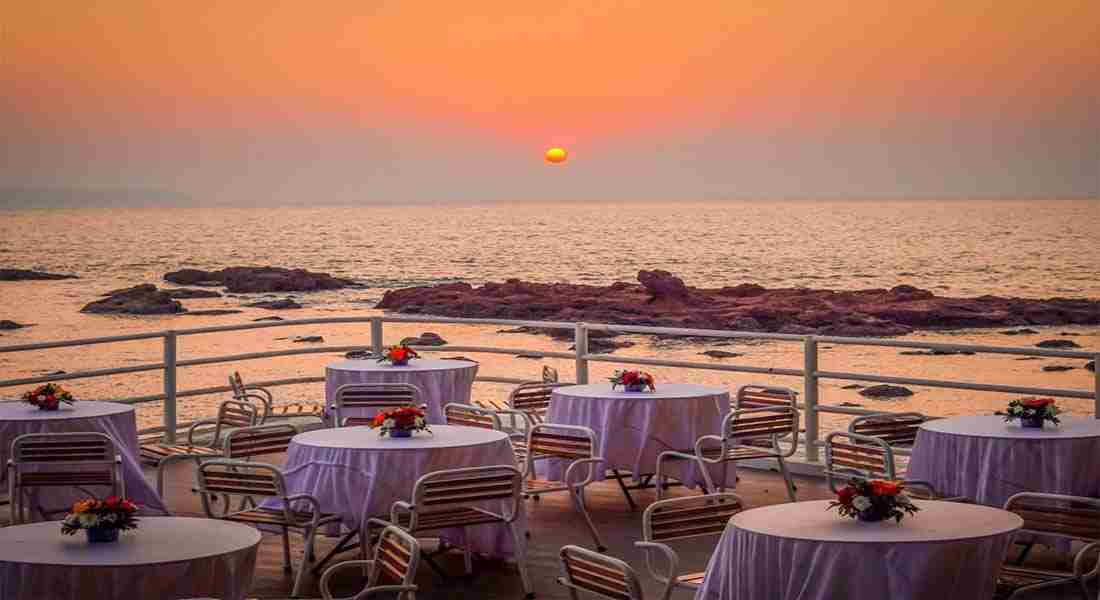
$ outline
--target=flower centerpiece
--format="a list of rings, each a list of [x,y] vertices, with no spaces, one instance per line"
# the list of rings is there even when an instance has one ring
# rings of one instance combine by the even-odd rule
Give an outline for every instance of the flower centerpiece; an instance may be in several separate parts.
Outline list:
[[[76,502],[69,513],[62,522],[62,534],[73,535],[80,530],[84,530],[90,543],[117,541],[120,531],[137,529],[136,513],[138,509],[136,505],[128,499],[112,496],[102,500],[91,498]]]
[[[1027,428],[1043,428],[1045,421],[1049,421],[1056,425],[1060,422],[1057,416],[1059,411],[1053,398],[1026,397],[1010,401],[1005,413],[1005,421],[1011,421],[1017,419],[1021,420],[1021,426]]]
[[[382,411],[376,414],[370,424],[371,428],[379,428],[381,437],[387,434],[391,437],[410,437],[414,431],[431,431],[426,421],[424,411],[418,407],[411,405],[387,411]]]
[[[386,348],[382,355],[378,360],[379,363],[388,362],[394,366],[406,366],[411,358],[419,358],[418,352],[403,344],[398,345]]]
[[[58,410],[61,403],[72,404],[76,401],[69,392],[57,384],[51,383],[47,383],[23,394],[22,399],[26,402],[36,407],[41,410],[52,411]]]
[[[840,515],[866,522],[874,522],[892,519],[899,523],[907,515],[912,515],[920,510],[904,492],[904,485],[899,481],[871,480],[860,478],[852,478],[849,484],[837,492],[837,499],[829,504],[828,509],[837,508]]]
[[[624,391],[631,392],[641,392],[646,390],[655,391],[655,381],[654,376],[646,372],[633,370],[617,370],[612,377],[609,378],[613,390],[619,386],[623,387]]]

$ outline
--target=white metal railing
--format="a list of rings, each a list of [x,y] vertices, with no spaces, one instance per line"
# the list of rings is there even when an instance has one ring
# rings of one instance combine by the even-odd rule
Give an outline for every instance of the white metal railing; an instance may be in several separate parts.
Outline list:
[[[1100,370],[1096,371],[1092,390],[1053,389],[892,376],[869,373],[823,371],[818,368],[818,344],[897,347],[948,351],[1086,359],[1100,361],[1100,353],[1032,348],[951,344],[887,339],[805,335],[606,324],[407,316],[390,315],[367,317],[329,317],[196,328],[104,337],[0,346],[0,354],[154,339],[162,339],[164,361],[134,366],[91,370],[0,381],[0,388],[67,380],[156,371],[163,371],[163,393],[120,399],[125,403],[163,402],[163,425],[142,432],[163,431],[167,441],[174,442],[179,424],[176,411],[178,398],[228,391],[229,387],[213,387],[178,390],[178,369],[186,367],[307,354],[370,350],[378,356],[384,346],[384,323],[403,323],[522,326],[573,331],[574,350],[570,352],[532,351],[519,348],[450,345],[414,348],[421,351],[489,353],[571,359],[575,361],[575,382],[587,383],[589,362],[603,362],[800,377],[804,380],[801,407],[804,411],[806,460],[818,462],[820,441],[820,413],[859,415],[883,412],[857,408],[820,405],[818,393],[820,379],[850,380],[1094,400],[1094,416],[1100,419]],[[804,360],[802,369],[757,367],[747,365],[719,364],[640,357],[598,355],[589,353],[589,331],[737,339],[749,338],[801,344]],[[178,355],[178,339],[184,336],[317,324],[350,324],[370,323],[370,346],[324,346],[206,357],[181,360]],[[258,382],[267,386],[291,385],[323,381],[323,377],[300,377]],[[520,383],[516,378],[479,376],[478,381]]]

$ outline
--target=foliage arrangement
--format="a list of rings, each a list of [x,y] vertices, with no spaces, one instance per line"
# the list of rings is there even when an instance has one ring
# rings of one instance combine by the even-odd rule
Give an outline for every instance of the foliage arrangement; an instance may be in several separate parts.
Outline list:
[[[81,530],[95,529],[114,530],[122,531],[136,529],[138,521],[136,517],[137,507],[133,502],[127,499],[111,496],[103,500],[90,498],[76,502],[69,513],[62,522],[62,534],[72,535]]]
[[[1025,426],[1041,426],[1045,420],[1057,425],[1060,421],[1057,416],[1059,411],[1053,398],[1026,397],[1010,401],[1005,413],[1005,421],[1020,419]]]
[[[55,383],[47,383],[27,392],[23,394],[22,399],[29,404],[43,410],[57,410],[61,403],[72,404],[76,401],[71,393]]]
[[[370,427],[379,429],[382,436],[389,434],[393,437],[404,437],[415,431],[431,431],[426,421],[424,411],[418,407],[411,405],[391,410],[378,412],[370,423]]]
[[[398,345],[386,348],[382,355],[378,360],[379,363],[388,362],[396,366],[406,365],[411,358],[419,358],[419,354],[411,348],[405,345]]]
[[[612,390],[621,385],[627,391],[642,391],[646,389],[651,391],[655,391],[655,378],[649,373],[636,370],[617,370],[609,380],[612,385]]]
[[[836,508],[842,516],[867,521],[879,521],[893,519],[899,523],[907,515],[913,515],[920,510],[904,492],[904,485],[899,481],[871,480],[860,478],[852,478],[849,484],[837,492],[837,499],[829,504],[829,509]]]

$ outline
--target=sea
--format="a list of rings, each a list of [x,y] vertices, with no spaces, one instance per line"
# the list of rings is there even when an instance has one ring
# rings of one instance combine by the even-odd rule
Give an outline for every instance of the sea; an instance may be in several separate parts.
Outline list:
[[[510,279],[602,285],[635,279],[639,269],[665,269],[698,288],[753,283],[769,287],[860,289],[913,285],[941,295],[1100,298],[1100,199],[1086,200],[974,200],[487,203],[483,205],[420,205],[284,207],[21,209],[0,211],[0,268],[24,268],[79,275],[79,280],[0,282],[0,318],[33,325],[0,333],[0,346],[240,323],[266,316],[293,318],[378,315],[375,303],[389,289],[461,281],[473,284]],[[258,298],[256,294],[181,301],[189,310],[234,309],[243,312],[224,315],[112,316],[80,313],[80,308],[110,290],[142,283],[160,283],[168,270],[264,265],[310,269],[359,280],[365,288],[289,295],[305,308],[279,312],[241,306]],[[1091,391],[1095,381],[1079,359],[1026,360],[1004,355],[910,356],[894,348],[823,345],[820,366],[829,370]],[[160,341],[133,342],[0,354],[0,380],[160,362]],[[322,336],[326,345],[368,344],[368,324],[324,324],[180,337],[179,360],[302,347],[296,336]],[[1008,395],[912,386],[915,395],[894,401],[863,398],[849,381],[822,380],[821,401],[826,404],[888,410],[916,410],[935,415],[988,414],[1012,399]],[[770,367],[802,368],[799,344],[749,340],[732,344],[744,357],[717,360],[699,354],[718,345],[629,335],[635,345],[612,354]],[[323,375],[324,365],[338,358],[334,352],[181,368],[180,390],[222,385],[234,369],[252,381]],[[496,326],[386,324],[387,343],[425,331],[437,332],[453,344],[509,347],[517,350],[566,350],[569,344],[538,335],[498,333]],[[1035,334],[1008,336],[992,329],[913,333],[904,339],[1030,347],[1044,339],[1069,339],[1087,351],[1100,352],[1100,326],[1033,327]],[[161,373],[154,371],[65,382],[79,398],[118,399],[160,393]],[[572,361],[482,353],[480,375],[537,379],[543,365],[557,367],[565,380],[573,377]],[[748,382],[802,387],[800,378],[654,367],[658,381],[685,381],[735,387]],[[181,420],[211,415],[224,393],[180,399]],[[279,401],[322,401],[322,383],[278,387]],[[139,422],[147,427],[161,422],[162,406],[152,401],[138,405]],[[478,382],[473,394],[503,399],[509,386]],[[1070,413],[1092,414],[1091,400],[1064,400],[1059,403]],[[592,364],[592,380],[609,375],[618,365],[604,362]],[[0,387],[0,398],[16,398],[27,386]],[[844,417],[830,416],[827,425],[842,426]],[[1062,371],[1042,370],[1048,366],[1072,367]]]

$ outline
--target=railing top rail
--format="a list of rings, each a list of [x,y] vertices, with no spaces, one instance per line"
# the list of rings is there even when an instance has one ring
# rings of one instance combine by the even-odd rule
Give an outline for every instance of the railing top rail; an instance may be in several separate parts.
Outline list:
[[[62,347],[79,346],[150,339],[162,338],[168,333],[165,331],[91,338],[76,339],[0,346],[0,353],[38,350]]]
[[[1092,359],[1100,353],[1087,351],[1058,350],[1033,347],[992,346],[968,344],[956,344],[937,342],[923,342],[883,338],[845,337],[837,336],[814,336],[819,343],[830,343],[848,345],[878,346],[904,348],[944,350],[944,351],[1026,355],[1066,358]]]

